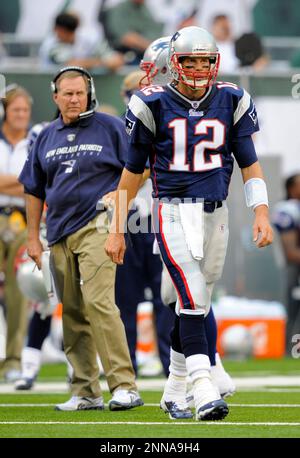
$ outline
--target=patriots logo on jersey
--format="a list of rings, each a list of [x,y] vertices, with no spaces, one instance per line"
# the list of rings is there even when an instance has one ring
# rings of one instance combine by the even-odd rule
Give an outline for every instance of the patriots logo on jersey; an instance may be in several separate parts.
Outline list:
[[[76,162],[76,160],[70,160],[68,161],[62,162],[62,166],[63,165],[69,166],[65,169],[65,173],[72,173],[74,166]]]
[[[189,111],[189,116],[201,117],[204,116],[204,111],[198,111],[192,108]]]
[[[131,135],[134,128],[136,122],[131,120],[126,116],[125,121],[125,129],[127,134],[130,135]]]
[[[70,142],[74,141],[76,136],[76,134],[68,134],[67,136],[67,140]]]
[[[256,125],[258,121],[257,116],[256,110],[254,104],[252,110],[248,113],[249,117],[252,119],[254,125]]]

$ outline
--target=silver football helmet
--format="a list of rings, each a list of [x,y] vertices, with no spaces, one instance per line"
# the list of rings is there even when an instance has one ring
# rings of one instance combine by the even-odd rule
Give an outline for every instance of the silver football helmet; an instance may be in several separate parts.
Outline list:
[[[168,56],[169,45],[171,37],[170,36],[166,37],[162,37],[152,42],[145,51],[143,58],[140,64],[140,68],[147,74],[140,80],[140,87],[148,86],[154,84],[163,86],[167,84],[171,81],[172,77],[167,64]]]
[[[220,55],[214,39],[212,35],[204,29],[194,26],[189,26],[181,29],[174,34],[170,41],[168,61],[168,65],[173,79],[179,82],[179,81],[193,89],[198,89],[210,86],[215,82],[219,67],[220,59]],[[204,59],[208,59],[209,65],[209,69],[204,71],[189,70],[182,67],[182,57],[199,57]]]
[[[36,309],[40,314],[42,319],[43,319],[52,314],[56,308],[59,301],[58,295],[55,287],[53,278],[50,267],[50,251],[48,250],[42,253],[42,258],[41,262],[42,266],[41,270],[38,269],[34,261],[27,256],[18,267],[16,275],[18,286],[23,295],[28,299],[32,301],[36,304]]]

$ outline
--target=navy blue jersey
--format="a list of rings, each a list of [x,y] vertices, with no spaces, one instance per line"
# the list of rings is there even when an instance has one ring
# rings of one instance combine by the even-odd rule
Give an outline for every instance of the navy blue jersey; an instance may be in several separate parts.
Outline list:
[[[77,123],[70,125],[64,125],[60,117],[44,128],[37,138],[29,155],[19,179],[24,185],[26,192],[46,201],[48,206],[47,217],[47,238],[50,245],[81,228],[97,214],[96,205],[99,198],[105,194],[116,189],[127,157],[127,140],[123,122],[118,118],[102,113],[94,113],[91,117],[81,120]]]
[[[200,101],[193,101],[180,94],[173,85],[164,86],[150,86],[134,94],[129,103],[126,115],[126,128],[130,144],[126,168],[133,173],[142,173],[148,156],[150,160],[154,197],[203,198],[210,201],[226,200],[233,165],[234,155],[240,167],[247,167],[256,162],[257,158],[251,137],[253,133],[259,130],[255,107],[251,98],[247,92],[232,83],[217,82],[206,93]]]
[[[280,202],[275,205],[271,216],[272,222],[279,232],[283,233],[291,231],[298,231],[299,235],[299,241],[300,239],[300,201],[296,199],[288,199]]]

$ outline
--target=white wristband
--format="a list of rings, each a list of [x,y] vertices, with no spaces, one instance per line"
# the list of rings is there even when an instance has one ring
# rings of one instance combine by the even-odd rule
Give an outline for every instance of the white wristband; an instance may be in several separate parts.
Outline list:
[[[264,180],[260,178],[250,178],[244,185],[245,196],[246,202],[247,207],[252,207],[253,211],[258,205],[264,205],[268,206],[268,196],[267,191],[266,184]]]

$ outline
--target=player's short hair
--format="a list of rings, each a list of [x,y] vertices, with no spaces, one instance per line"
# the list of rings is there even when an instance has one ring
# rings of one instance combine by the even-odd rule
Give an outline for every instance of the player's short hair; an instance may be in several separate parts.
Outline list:
[[[57,15],[55,19],[55,24],[54,22],[55,27],[60,27],[65,29],[71,32],[74,32],[77,28],[78,27],[80,22],[79,17],[75,14],[69,12],[65,12]]]

